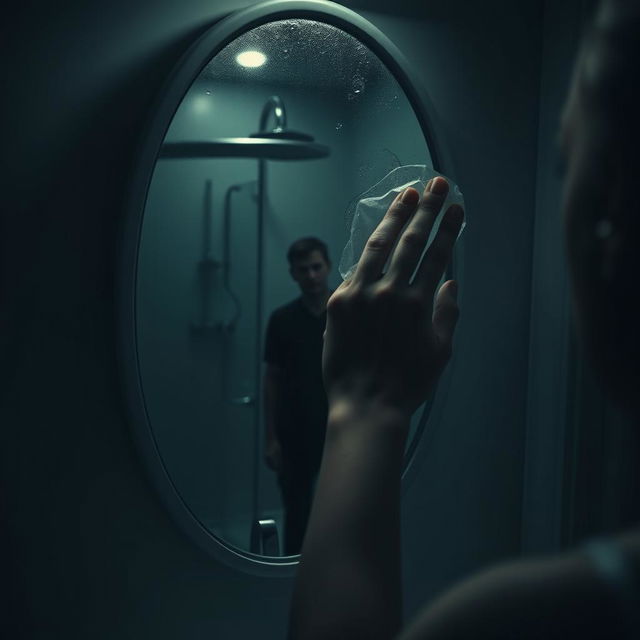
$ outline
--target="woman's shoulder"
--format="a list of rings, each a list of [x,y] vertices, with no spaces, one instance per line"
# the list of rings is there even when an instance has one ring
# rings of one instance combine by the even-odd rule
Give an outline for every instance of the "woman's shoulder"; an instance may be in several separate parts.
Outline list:
[[[623,551],[628,559],[629,558],[637,575],[640,576],[640,527],[635,528],[624,532],[613,538],[612,539]]]
[[[532,557],[501,564],[476,574],[442,595],[424,609],[399,637],[400,640],[477,638],[497,640],[517,638],[523,640],[544,638],[549,640],[562,639],[598,640],[630,637],[625,627],[628,621],[624,619],[615,591],[611,589],[588,545],[581,545],[573,550],[559,554],[540,557]],[[623,549],[624,562],[629,561],[636,569],[640,564],[640,533],[636,531],[606,541],[614,549]]]

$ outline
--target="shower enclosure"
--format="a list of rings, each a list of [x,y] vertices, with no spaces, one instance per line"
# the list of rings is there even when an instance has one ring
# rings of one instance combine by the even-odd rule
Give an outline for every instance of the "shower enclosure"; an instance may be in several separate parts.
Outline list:
[[[197,288],[199,319],[191,325],[191,335],[200,340],[217,340],[220,345],[220,381],[222,402],[252,412],[253,444],[250,551],[262,555],[279,555],[277,525],[273,518],[263,517],[260,501],[260,475],[263,423],[261,395],[263,338],[263,329],[266,312],[264,302],[264,237],[269,208],[268,175],[269,160],[296,161],[324,158],[330,154],[329,147],[315,142],[313,136],[287,128],[286,106],[279,95],[271,95],[263,105],[258,131],[245,138],[220,138],[204,142],[164,142],[159,157],[166,159],[246,158],[257,160],[257,182],[232,184],[225,190],[222,232],[222,260],[215,260],[211,254],[211,181],[207,180],[205,190],[202,254],[197,270]],[[231,245],[231,233],[234,223],[233,205],[235,196],[247,189],[251,190],[253,183],[257,188],[250,198],[255,200],[255,294],[253,311],[255,318],[253,388],[250,392],[238,395],[229,383],[231,376],[230,364],[231,342],[238,327],[243,311],[239,293],[233,289],[230,280],[232,270],[246,267],[235,263]],[[231,312],[223,321],[214,322],[213,317],[212,295],[214,287],[221,287],[231,302]],[[214,278],[216,271],[221,271],[221,278]],[[269,127],[270,120],[274,120],[273,126]]]

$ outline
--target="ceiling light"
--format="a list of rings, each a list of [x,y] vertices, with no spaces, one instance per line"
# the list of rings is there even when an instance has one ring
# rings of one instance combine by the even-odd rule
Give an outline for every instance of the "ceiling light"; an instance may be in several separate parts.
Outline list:
[[[236,61],[242,66],[250,68],[254,68],[262,66],[266,61],[266,56],[260,52],[256,51],[246,51],[241,53],[236,57]]]

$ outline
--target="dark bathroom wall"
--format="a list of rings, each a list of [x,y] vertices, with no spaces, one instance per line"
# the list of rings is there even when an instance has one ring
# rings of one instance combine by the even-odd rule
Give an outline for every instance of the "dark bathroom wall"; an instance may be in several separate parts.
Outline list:
[[[287,582],[257,580],[231,571],[214,562],[183,537],[155,496],[133,447],[122,404],[114,350],[114,272],[117,229],[136,139],[160,84],[191,39],[225,9],[236,9],[240,3],[131,3],[63,2],[56,6],[37,1],[20,6],[12,22],[5,21],[2,58],[5,98],[3,102],[2,351],[2,440],[0,458],[2,497],[2,552],[4,592],[13,597],[2,612],[2,626],[15,628],[6,636],[37,638],[129,638],[250,637],[265,627],[276,637],[283,635]]]
[[[403,511],[405,590],[408,615],[459,578],[494,561],[520,553],[527,403],[534,211],[536,190],[540,76],[543,8],[541,3],[451,3],[429,3],[424,19],[407,22],[390,12],[380,15],[378,23],[421,71],[421,76],[433,102],[453,161],[453,177],[464,193],[467,210],[467,227],[464,232],[464,266],[460,301],[461,313],[454,347],[455,353],[447,402],[439,423],[430,422],[416,460],[419,471],[406,492]]]
[[[547,552],[578,544],[589,538],[618,532],[637,523],[640,512],[640,474],[636,461],[640,435],[631,420],[620,411],[604,393],[586,355],[578,345],[569,298],[569,287],[564,250],[561,209],[563,174],[557,134],[576,55],[585,26],[591,21],[598,4],[597,0],[565,0],[561,3],[547,0],[545,4],[538,140],[538,160],[530,344],[530,361],[522,531],[524,552]]]
[[[532,279],[529,383],[528,387],[526,457],[524,481],[522,536],[523,552],[548,552],[557,550],[562,546],[564,513],[568,506],[565,502],[565,465],[567,452],[572,450],[570,416],[573,401],[571,389],[574,354],[571,348],[572,327],[569,294],[569,283],[563,243],[562,198],[562,161],[558,141],[562,113],[584,22],[589,14],[586,0],[566,0],[559,2],[545,1],[540,88],[536,206]]]
[[[570,409],[568,417],[566,466],[563,496],[563,542],[567,545],[579,544],[591,538],[609,535],[636,526],[640,518],[640,469],[636,461],[640,448],[640,434],[634,421],[620,410],[603,391],[598,378],[585,355],[575,343],[576,337],[572,334],[574,357],[569,391]],[[598,4],[596,0],[581,0],[583,19],[588,21]]]
[[[250,3],[237,1],[170,0],[47,2],[36,0],[15,6],[14,18],[4,21],[2,41],[2,188],[0,356],[0,437],[1,579],[10,598],[4,602],[3,622],[17,638],[216,638],[283,637],[290,581],[259,579],[229,570],[205,555],[179,532],[153,491],[133,445],[120,391],[115,348],[114,270],[117,257],[117,236],[135,143],[160,84],[188,43],[220,14]],[[468,208],[460,321],[449,403],[431,434],[405,496],[404,509],[407,611],[454,580],[487,562],[519,552],[529,338],[529,322],[542,12],[540,1],[454,0],[444,3],[377,3],[374,12],[362,11],[404,51],[431,96]]]

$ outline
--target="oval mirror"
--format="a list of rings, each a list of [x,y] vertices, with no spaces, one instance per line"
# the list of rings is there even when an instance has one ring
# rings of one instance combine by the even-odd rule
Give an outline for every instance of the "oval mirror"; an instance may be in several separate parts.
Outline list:
[[[168,84],[147,136],[132,198],[132,210],[125,240],[123,341],[128,394],[139,441],[152,472],[174,515],[201,544],[231,563],[290,566],[295,562],[307,517],[321,451],[326,408],[321,382],[322,309],[307,305],[325,285],[331,291],[342,281],[336,269],[349,234],[348,209],[364,192],[399,165],[423,164],[442,171],[424,106],[410,80],[399,52],[379,31],[356,14],[333,3],[275,1],[231,15],[210,29],[189,51]],[[408,464],[429,415],[429,402],[414,416],[407,453]],[[312,237],[325,244],[302,243],[302,254],[290,262],[287,254],[295,241]]]

